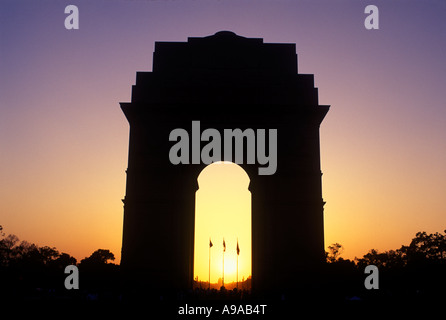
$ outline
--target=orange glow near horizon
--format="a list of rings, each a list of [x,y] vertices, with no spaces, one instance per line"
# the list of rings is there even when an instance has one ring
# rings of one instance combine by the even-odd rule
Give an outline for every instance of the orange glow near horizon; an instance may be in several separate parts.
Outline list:
[[[129,125],[118,104],[130,100],[136,71],[151,71],[155,41],[187,41],[188,37],[209,36],[220,30],[230,30],[243,37],[264,39],[264,43],[295,43],[299,74],[313,74],[320,104],[332,105],[320,128],[320,144],[324,214],[325,247],[337,242],[346,247],[342,257],[348,259],[360,258],[372,248],[381,251],[394,250],[408,244],[418,231],[433,233],[446,230],[446,212],[444,204],[446,185],[446,113],[444,94],[446,83],[446,37],[444,1],[430,1],[431,5],[412,0],[403,6],[397,1],[380,1],[379,9],[386,17],[382,30],[367,30],[363,27],[364,7],[360,1],[283,1],[240,2],[212,1],[200,6],[194,1],[116,1],[106,7],[97,1],[82,2],[80,29],[69,31],[63,27],[64,11],[53,1],[0,1],[1,29],[6,31],[0,37],[0,222],[5,234],[15,234],[22,240],[42,246],[54,247],[81,260],[100,248],[112,250],[119,264],[121,255],[123,216],[129,141]],[[222,235],[211,235],[214,244],[211,276],[215,282],[221,276]],[[203,275],[199,274],[199,280],[208,280],[208,234],[199,242],[203,247]],[[236,240],[225,234],[226,243],[225,268],[231,268],[231,252],[235,252]],[[197,199],[203,193],[206,175],[202,174]],[[248,246],[240,237],[240,261]],[[214,115],[238,118],[237,113],[225,114],[223,108]]]
[[[237,269],[237,255],[236,248],[238,239],[240,251],[238,258],[238,281],[246,280],[251,274],[251,195],[248,189],[250,179],[241,167],[231,162],[217,162],[206,167],[198,176],[199,189],[196,193],[194,268],[194,279],[209,282],[209,258],[211,283],[217,283],[223,275],[223,237],[226,245],[226,250],[224,254],[224,280],[226,285],[236,281]],[[213,245],[209,250],[209,242],[210,238]]]

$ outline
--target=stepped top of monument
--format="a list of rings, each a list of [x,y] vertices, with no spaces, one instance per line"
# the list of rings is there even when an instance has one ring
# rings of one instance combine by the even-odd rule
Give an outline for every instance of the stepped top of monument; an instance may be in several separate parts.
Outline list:
[[[155,42],[155,48],[153,64],[153,72],[177,72],[197,70],[257,70],[258,72],[296,74],[297,72],[297,62],[296,47],[294,43],[264,43],[262,38],[249,38],[238,35],[230,31],[220,31],[212,35],[203,37],[189,37],[187,42]]]

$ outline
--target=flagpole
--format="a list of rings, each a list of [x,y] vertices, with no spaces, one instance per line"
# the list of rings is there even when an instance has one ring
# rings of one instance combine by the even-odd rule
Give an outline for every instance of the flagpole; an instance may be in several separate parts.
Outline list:
[[[209,291],[210,289],[211,284],[210,281],[210,274],[211,258],[211,247],[209,244]],[[211,241],[210,242],[211,244]]]
[[[237,256],[237,284],[236,285],[238,291],[238,254]]]
[[[222,283],[222,287],[224,287],[224,251],[223,253],[223,270]]]
[[[237,281],[236,285],[237,291],[238,289],[238,260],[239,250],[238,241],[238,237],[237,240],[237,274],[236,278],[237,276],[236,281]]]
[[[211,288],[211,276],[210,278],[211,272],[211,249],[213,245],[210,237],[209,239],[209,291]]]
[[[224,255],[226,247],[224,237],[223,239],[223,263],[222,278],[222,286],[224,289]]]

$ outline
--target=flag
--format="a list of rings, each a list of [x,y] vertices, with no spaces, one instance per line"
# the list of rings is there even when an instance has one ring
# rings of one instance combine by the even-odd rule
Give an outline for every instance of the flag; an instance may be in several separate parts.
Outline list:
[[[237,238],[237,247],[236,248],[237,254],[238,256],[240,252],[238,240]]]
[[[226,246],[224,238],[223,239],[223,252],[227,251],[226,250]]]
[[[213,243],[211,242],[211,238],[209,241],[209,248],[213,247]]]

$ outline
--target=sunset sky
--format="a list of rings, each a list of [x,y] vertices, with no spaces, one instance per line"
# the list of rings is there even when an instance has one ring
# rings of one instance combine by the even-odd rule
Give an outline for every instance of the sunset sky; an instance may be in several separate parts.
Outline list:
[[[390,250],[409,243],[417,231],[440,232],[446,229],[446,210],[444,204],[446,193],[446,3],[442,0],[390,0],[382,1],[288,0],[247,1],[241,0],[177,0],[39,1],[1,0],[0,5],[0,222],[5,232],[41,246],[48,245],[81,259],[98,249],[110,249],[120,261],[125,183],[127,163],[129,125],[118,103],[131,101],[131,87],[135,82],[136,71],[151,71],[154,41],[187,41],[187,37],[204,37],[226,29],[243,36],[261,38],[268,43],[296,43],[299,73],[315,74],[315,86],[319,88],[319,103],[332,106],[321,126],[321,156],[323,195],[325,202],[325,245],[340,242],[345,248],[343,258],[362,257],[369,249]],[[77,5],[80,13],[79,30],[66,30],[64,8],[70,4]],[[366,30],[364,9],[369,3],[379,7],[379,30]]]
[[[196,194],[196,203],[194,255],[194,280],[197,276],[199,281],[209,281],[209,258],[211,265],[211,283],[217,283],[219,278],[223,277],[223,238],[225,241],[226,249],[224,253],[224,278],[226,283],[237,281],[237,240],[240,248],[238,259],[239,280],[246,279],[251,275],[251,194],[248,188],[250,180],[246,172],[239,166],[230,162],[217,162],[205,168],[198,177],[199,189]],[[213,245],[209,253],[209,239]]]

